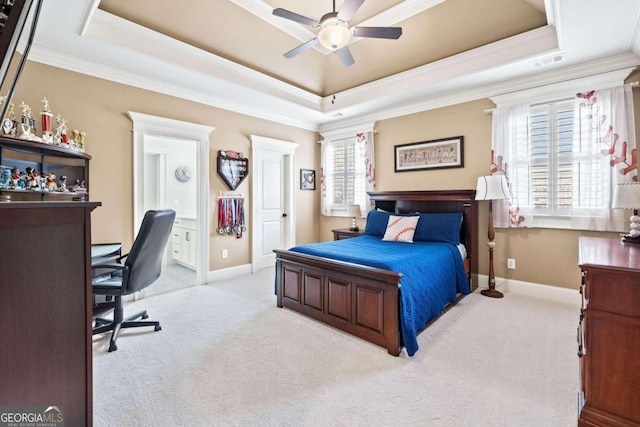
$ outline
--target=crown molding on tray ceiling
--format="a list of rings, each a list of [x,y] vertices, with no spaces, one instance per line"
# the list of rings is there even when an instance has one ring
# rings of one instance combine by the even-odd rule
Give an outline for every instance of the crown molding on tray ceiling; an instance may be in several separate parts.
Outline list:
[[[170,64],[177,64],[184,69],[195,70],[204,75],[211,76],[245,87],[254,89],[312,109],[319,109],[321,97],[312,93],[229,60],[144,27],[101,10],[97,9],[86,37],[123,48],[123,55],[130,51],[134,51],[146,58],[150,57],[162,60]],[[139,61],[139,57],[131,59]]]
[[[152,77],[147,74],[101,63],[94,60],[35,45],[30,49],[29,60],[113,82],[151,91],[250,116],[303,129],[315,131],[324,116],[317,110],[311,109],[295,103],[285,101],[275,96],[247,88],[235,87],[231,88],[227,82],[221,80],[213,79],[206,86],[209,90],[216,85],[221,89],[204,91],[200,88],[186,87],[182,84]]]
[[[386,105],[384,109],[357,114],[319,125],[319,132],[326,132],[367,123],[373,121],[385,120],[477,100],[490,98],[510,93],[543,87],[555,84],[607,73],[611,73],[616,77],[618,69],[624,74],[629,69],[640,65],[640,57],[634,53],[628,52],[579,64],[495,83],[463,88],[459,90],[443,91],[439,93],[416,93],[416,99]]]
[[[29,59],[76,72],[177,97],[271,121],[309,130],[328,129],[345,124],[384,119],[468,101],[543,84],[547,73],[530,74],[526,77],[496,84],[494,79],[477,79],[478,74],[495,74],[496,63],[513,63],[513,56],[520,59],[520,64],[529,63],[532,57],[545,55],[558,49],[553,27],[547,26],[371,83],[339,93],[337,104],[330,104],[330,97],[323,98],[296,87],[127,21],[98,9],[94,13],[86,35],[80,38],[86,44],[65,52],[46,46],[33,45]],[[625,54],[611,62],[583,66],[589,70],[581,71],[581,66],[567,66],[556,73],[596,73],[624,67],[638,65],[638,56],[631,54]],[[524,50],[532,56],[522,61]],[[471,74],[463,75],[461,67]]]
[[[229,0],[233,3],[239,6],[270,24],[300,41],[305,42],[317,36],[317,33],[305,26],[273,15],[273,8],[262,0]],[[447,0],[404,0],[404,1],[356,25],[361,26],[381,26],[385,27],[393,25],[446,1]],[[330,54],[332,51],[323,47],[319,44],[313,48],[324,54]],[[362,39],[355,36],[352,43]],[[308,18],[319,20],[321,17],[310,17]],[[350,24],[351,27],[355,26]]]
[[[402,92],[412,92],[418,88],[448,79],[518,61],[538,55],[546,54],[558,49],[554,27],[545,26],[443,59],[382,79],[340,92],[335,95],[341,102],[332,104],[331,97],[325,97],[322,102],[322,112],[331,113],[362,102],[369,99],[387,96],[396,96]]]
[[[275,96],[283,101],[294,103],[330,116],[326,120],[334,118],[333,113],[369,100],[389,96],[397,97],[399,93],[412,92],[415,88],[465,73],[472,72],[519,59],[527,55],[541,55],[557,48],[554,28],[546,26],[487,45],[364,85],[338,93],[341,101],[337,104],[331,104],[330,96],[323,98],[274,78],[151,30],[98,9],[86,37],[121,47],[124,52],[134,51],[147,58],[159,59],[178,68],[182,67],[190,71],[197,70],[206,79],[216,78],[229,84],[241,86],[244,90],[253,89],[263,93]],[[114,65],[123,59],[120,55],[111,61]],[[139,64],[141,59],[132,57],[129,62]],[[153,70],[149,70],[149,75],[153,76]]]

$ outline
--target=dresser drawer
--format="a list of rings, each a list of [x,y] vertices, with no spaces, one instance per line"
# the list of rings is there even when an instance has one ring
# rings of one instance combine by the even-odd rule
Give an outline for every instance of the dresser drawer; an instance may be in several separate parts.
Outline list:
[[[588,301],[588,309],[609,312],[634,317],[640,317],[640,274],[629,274],[629,272],[621,272],[611,269],[607,270],[594,268],[590,268],[586,273],[586,284],[583,297]]]

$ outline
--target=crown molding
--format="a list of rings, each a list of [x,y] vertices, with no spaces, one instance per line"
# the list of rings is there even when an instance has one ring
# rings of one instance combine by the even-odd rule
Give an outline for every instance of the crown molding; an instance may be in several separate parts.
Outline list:
[[[331,104],[332,96],[325,97],[322,101],[322,111],[328,113],[344,109],[367,100],[389,96],[396,96],[402,92],[414,92],[415,88],[458,76],[468,73],[483,70],[519,60],[531,56],[545,54],[558,48],[554,27],[546,26],[474,49],[404,72],[335,94],[336,98],[341,99],[339,105]]]
[[[619,86],[623,85],[625,80],[635,68],[631,67],[599,74],[576,78],[542,86],[534,87],[514,92],[506,93],[490,97],[497,107],[504,107],[523,104],[530,104],[547,101],[555,99],[574,97],[577,92],[591,90],[596,90]]]
[[[101,63],[34,45],[31,49],[29,56],[29,61],[33,61],[98,78],[172,96],[210,106],[270,121],[308,130],[316,131],[322,115],[317,112],[289,102],[252,90],[242,95],[237,91],[235,96],[223,96],[229,94],[229,89],[224,89],[221,96],[210,95],[210,91],[205,91],[186,87],[182,85],[151,77],[145,74],[137,73]]]
[[[87,36],[108,44],[118,46],[128,50],[132,50],[148,58],[153,58],[191,71],[196,70],[200,73],[245,87],[249,87],[278,97],[312,109],[318,109],[322,97],[252,69],[149,29],[101,10],[97,10],[94,14]]]
[[[57,17],[66,30],[52,43],[45,39],[40,46],[37,38],[29,56],[29,60],[111,81],[173,96],[269,121],[312,131],[326,131],[399,116],[591,75],[640,65],[639,55],[629,52],[575,65],[567,65],[572,58],[548,71],[533,68],[530,63],[533,58],[559,51],[563,44],[560,24],[560,0],[545,0],[549,25],[389,77],[338,93],[336,103],[332,105],[330,96],[323,98],[292,85],[150,30],[95,8],[98,0],[88,0],[73,13],[64,12]],[[431,7],[443,0],[405,0],[382,14],[400,14],[402,5],[408,15],[410,7]],[[634,52],[640,52],[640,25],[628,36]],[[266,5],[260,0],[231,0],[237,3],[244,2]],[[636,8],[635,23],[640,19]],[[497,78],[508,79],[495,84]],[[271,7],[265,8],[271,16]],[[292,21],[294,27],[303,27]]]
[[[394,105],[389,105],[384,110],[361,114],[355,117],[323,124],[318,127],[320,133],[358,125],[362,123],[385,120],[430,110],[487,98],[491,99],[500,95],[529,89],[538,88],[557,83],[622,70],[623,73],[634,67],[640,65],[640,57],[632,53],[624,53],[559,69],[508,80],[500,83],[479,86],[474,88],[429,95],[416,94],[417,99],[412,102],[401,102]]]

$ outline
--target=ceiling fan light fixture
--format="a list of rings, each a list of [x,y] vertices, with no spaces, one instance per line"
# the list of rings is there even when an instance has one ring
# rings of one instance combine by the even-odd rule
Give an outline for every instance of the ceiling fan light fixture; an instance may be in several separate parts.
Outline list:
[[[327,49],[332,50],[339,50],[348,44],[351,39],[351,33],[348,28],[347,24],[335,17],[333,17],[325,20],[321,23],[322,27],[318,35],[318,39],[321,45]]]

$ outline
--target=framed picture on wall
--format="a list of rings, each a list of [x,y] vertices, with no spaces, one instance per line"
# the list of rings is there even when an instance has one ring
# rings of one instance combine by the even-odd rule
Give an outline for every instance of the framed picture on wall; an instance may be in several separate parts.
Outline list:
[[[442,139],[397,145],[394,146],[394,172],[401,172],[429,169],[452,168],[464,167],[463,154],[463,148],[464,136],[456,136]]]
[[[315,170],[305,169],[300,169],[300,190],[316,190],[315,177]]]

